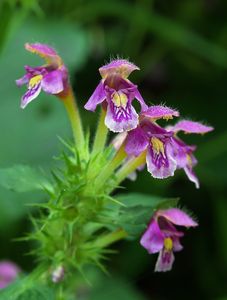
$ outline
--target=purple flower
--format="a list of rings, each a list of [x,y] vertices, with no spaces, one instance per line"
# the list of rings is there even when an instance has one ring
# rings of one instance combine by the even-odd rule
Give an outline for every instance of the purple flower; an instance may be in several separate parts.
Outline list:
[[[27,105],[29,103],[37,97],[42,90],[49,94],[58,95],[66,91],[68,86],[68,76],[67,71],[61,59],[57,54],[55,50],[50,47],[46,45],[37,43],[33,44],[25,43],[25,49],[40,56],[46,60],[46,64],[42,66],[36,67],[25,66],[26,73],[21,79],[16,80],[16,84],[19,86],[26,84],[28,89],[21,99],[21,108],[25,108]]]
[[[6,287],[12,282],[16,279],[17,276],[20,271],[20,269],[13,263],[9,261],[1,261],[0,264],[0,289],[2,289]]]
[[[177,116],[180,114],[178,112],[167,107],[161,106],[153,106],[141,114],[141,120],[139,126],[128,133],[125,144],[125,150],[128,155],[132,155],[137,156],[144,151],[146,151],[146,158],[147,168],[154,178],[166,178],[170,176],[173,176],[177,166],[177,163],[174,157],[172,142],[173,132],[165,130],[156,124],[155,120],[162,118],[167,119],[174,117],[172,116]]]
[[[149,254],[159,253],[158,259],[156,263],[155,271],[159,272],[163,272],[168,271],[172,269],[172,265],[174,261],[174,256],[173,252],[181,251],[183,247],[180,242],[180,238],[183,237],[184,233],[178,230],[175,226],[194,227],[198,225],[190,216],[181,210],[177,208],[171,208],[166,210],[158,210],[154,215],[151,220],[150,224],[140,240],[140,244],[147,250]]]
[[[193,168],[197,163],[197,161],[193,153],[196,149],[196,146],[192,145],[188,145],[184,143],[181,139],[179,139],[176,135],[179,131],[183,131],[188,134],[189,133],[191,133],[204,134],[213,130],[213,127],[203,125],[203,124],[196,122],[185,120],[183,120],[178,122],[175,126],[169,128],[170,131],[175,133],[175,135],[173,139],[174,157],[177,162],[177,168],[180,169],[184,169],[184,170],[190,181],[194,182],[197,189],[198,187],[199,189],[199,183],[198,179],[193,170]]]
[[[113,146],[115,150],[119,150],[119,149],[124,143],[126,139],[128,133],[126,132],[121,132],[123,133],[118,133],[114,138],[111,143]],[[137,175],[136,171],[141,171],[143,170],[145,165],[144,164],[140,166],[136,169],[136,170],[128,175],[127,178],[131,180],[131,181],[135,181],[137,179]],[[133,156],[128,156],[124,161],[125,163],[133,159]]]
[[[140,70],[137,66],[131,63],[126,60],[121,59],[117,59],[104,66],[99,69],[99,71],[102,77],[101,81],[88,101],[85,106],[85,109],[92,111],[96,109],[97,105],[103,103],[107,110],[105,121],[106,126],[113,132],[119,132],[128,131],[134,129],[138,124],[138,115],[132,105],[132,100],[137,99],[141,106],[142,110],[146,110],[147,106],[138,90],[136,85],[135,85],[127,79],[130,74],[135,70]]]

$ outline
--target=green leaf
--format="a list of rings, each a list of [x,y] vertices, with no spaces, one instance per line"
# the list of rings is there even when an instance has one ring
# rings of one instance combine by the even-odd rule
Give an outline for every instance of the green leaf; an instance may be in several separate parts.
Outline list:
[[[15,165],[14,167],[8,168],[0,169],[0,185],[5,188],[11,190],[18,192],[26,192],[36,190],[43,190],[44,188],[49,190],[51,188],[51,184],[48,181],[44,176],[41,171],[34,169],[29,166],[25,165]]]
[[[124,194],[116,196],[115,198],[119,201],[124,204],[128,207],[139,205],[150,207],[153,207],[154,209],[171,207],[176,205],[179,199],[175,198],[164,198],[152,195],[137,193],[131,193],[127,194]]]
[[[144,231],[154,212],[158,209],[165,209],[171,207],[176,206],[178,199],[170,198],[170,199],[153,196],[136,193],[132,193],[130,194],[120,195],[115,198],[126,206],[120,206],[115,204],[111,205],[100,220],[104,223],[108,224],[107,227],[112,228],[117,228],[121,227],[129,234],[129,238],[134,238],[140,235]]]
[[[6,289],[1,295],[0,293],[0,300],[54,300],[56,299],[53,290],[47,287],[40,285],[34,285],[34,286],[21,292],[20,286],[18,286],[18,288],[16,292],[11,288],[10,289]]]
[[[39,283],[39,281],[37,284],[37,277],[35,273],[35,272],[31,274],[20,278],[11,284],[5,289],[0,292],[0,300],[55,300],[55,293],[53,289],[49,287]],[[39,272],[39,269],[37,269],[37,272]]]

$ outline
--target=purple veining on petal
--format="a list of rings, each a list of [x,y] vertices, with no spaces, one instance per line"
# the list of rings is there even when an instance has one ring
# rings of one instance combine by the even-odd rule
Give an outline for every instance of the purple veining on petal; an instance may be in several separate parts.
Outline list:
[[[190,216],[183,211],[177,208],[172,208],[165,210],[160,210],[156,211],[152,218],[150,223],[147,228],[140,240],[140,244],[151,254],[159,252],[159,255],[155,267],[155,271],[162,272],[171,270],[174,259],[173,251],[174,252],[182,251],[183,247],[180,242],[180,238],[184,236],[183,232],[178,230],[175,226],[194,227],[198,225]]]
[[[116,59],[105,65],[99,68],[99,71],[103,79],[110,75],[117,75],[123,78],[127,78],[134,70],[139,70],[139,67],[138,67],[134,64],[124,59]]]
[[[38,96],[41,91],[41,80],[40,82],[31,88],[30,87],[27,91],[23,96],[21,100],[21,108],[23,108],[23,109],[33,100]]]
[[[128,105],[126,108],[118,107],[117,107],[113,105],[108,105],[107,108],[107,113],[105,119],[105,124],[111,131],[116,132],[117,132],[129,131],[137,127],[138,122],[138,116],[134,108],[133,107]]]
[[[160,141],[163,145],[163,150],[157,151],[155,150],[154,146],[149,145],[146,158],[147,166],[148,171],[149,171],[154,178],[158,178],[161,179],[173,176],[177,166],[177,164],[173,157],[171,153],[171,148],[169,144],[164,142]]]
[[[215,129],[214,128],[210,126],[207,126],[201,123],[197,122],[195,122],[187,120],[181,120],[183,121],[179,121],[175,126],[173,126],[172,130],[174,130],[174,132],[183,131],[186,133],[192,133],[203,134],[211,131]]]
[[[177,117],[179,116],[179,112],[170,108],[166,106],[156,105],[157,106],[153,105],[155,106],[150,106],[147,110],[143,110],[142,113],[143,116],[154,119],[162,119],[160,118],[166,119],[170,119],[174,116]]]
[[[175,259],[172,251],[166,251],[164,248],[159,254],[155,267],[155,272],[163,272],[170,271],[172,268],[173,263]]]
[[[47,45],[38,43],[31,44],[27,43],[25,45],[26,49],[31,52],[37,54],[46,60],[47,64],[41,66],[33,67],[25,65],[26,74],[21,78],[16,81],[17,86],[22,86],[23,84],[27,84],[28,89],[22,98],[21,103],[21,108],[25,108],[27,104],[36,98],[39,94],[42,89],[47,93],[57,95],[61,98],[69,92],[68,72],[61,59],[57,54],[55,50]]]

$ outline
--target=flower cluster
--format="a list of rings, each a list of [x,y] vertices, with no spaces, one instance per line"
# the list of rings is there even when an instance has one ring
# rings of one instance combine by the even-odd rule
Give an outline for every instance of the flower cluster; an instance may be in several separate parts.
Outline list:
[[[83,233],[84,228],[93,216],[95,224],[101,215],[100,211],[105,208],[106,199],[112,199],[109,195],[112,191],[111,186],[117,187],[127,176],[135,181],[136,175],[135,170],[141,170],[146,165],[149,173],[155,178],[163,179],[174,175],[176,169],[183,169],[190,180],[199,188],[199,182],[193,168],[197,163],[194,153],[196,146],[187,144],[177,135],[181,132],[187,133],[203,134],[213,130],[210,126],[188,120],[180,120],[174,125],[163,127],[158,123],[160,119],[169,120],[180,115],[177,110],[161,105],[148,106],[139,91],[137,86],[128,79],[129,75],[134,71],[139,69],[135,64],[123,59],[117,59],[101,67],[99,71],[102,78],[92,95],[84,106],[86,110],[95,111],[98,105],[102,105],[102,111],[92,150],[90,150],[85,138],[78,110],[69,82],[67,69],[54,49],[46,45],[37,43],[24,45],[26,49],[40,56],[45,59],[46,64],[38,67],[25,66],[26,74],[16,82],[18,86],[26,84],[28,88],[21,101],[21,107],[24,108],[39,95],[40,91],[55,95],[61,99],[67,110],[76,142],[76,152],[83,162],[87,163],[83,172],[83,167],[70,167],[70,173],[77,169],[77,174],[70,174],[70,181],[60,185],[64,192],[58,187],[56,199],[61,199],[62,207],[57,209],[57,200],[49,206],[52,210],[56,209],[58,218],[60,210],[64,214],[63,219],[59,222],[54,219],[54,225],[58,224],[60,233],[65,224],[65,211],[70,208],[70,217],[73,221],[70,225],[70,237],[73,236],[72,231],[73,226],[77,226],[76,230]],[[167,271],[171,269],[174,259],[173,253],[182,249],[180,239],[184,234],[175,226],[192,227],[199,225],[188,214],[178,208],[156,209],[146,230],[141,239],[141,244],[150,253],[160,253],[154,270],[159,271]],[[97,257],[101,257],[103,248],[120,238],[124,238],[127,234],[124,228],[96,240],[92,236],[96,231],[91,230],[91,237],[81,238],[80,234],[75,234],[75,251],[76,255],[82,254],[82,259],[86,260],[86,248],[89,261],[92,252],[88,249],[98,249],[97,244],[101,248],[100,252],[90,260],[98,261]],[[112,144],[116,151],[114,157],[107,157],[104,150],[107,132],[106,127],[117,134]],[[65,268],[60,260],[58,266],[52,273],[52,281],[57,283],[63,280],[65,272]],[[41,227],[48,231],[48,236],[60,237],[65,234],[55,235],[56,226],[48,226]],[[133,105],[135,99],[140,103],[140,110],[138,113]],[[115,184],[109,184],[108,179],[114,174]],[[75,194],[79,189],[80,194],[75,205]],[[68,164],[74,164],[75,158],[66,160]],[[70,186],[77,180],[78,189]],[[97,200],[100,193],[102,199],[99,204]],[[73,243],[70,239],[70,247],[64,249],[71,249]],[[63,196],[66,192],[66,203]],[[85,247],[79,243],[87,243]],[[45,234],[45,243],[48,241]],[[52,252],[46,256],[51,257]],[[53,211],[49,216],[54,216]],[[59,240],[55,245],[60,245]]]
[[[174,117],[179,117],[179,112],[166,106],[156,105],[148,107],[137,88],[128,78],[132,71],[140,69],[137,66],[125,60],[118,59],[100,68],[99,71],[103,78],[86,104],[85,109],[93,111],[99,103],[106,111],[105,124],[111,131],[123,133],[119,137],[118,141],[122,141],[125,145],[125,150],[129,157],[133,156],[137,156],[146,151],[146,162],[148,170],[154,178],[166,178],[174,175],[175,169],[183,169],[191,181],[195,183],[196,187],[199,188],[199,182],[192,168],[196,165],[197,161],[193,154],[196,148],[194,145],[190,146],[184,143],[177,135],[180,130],[186,133],[192,133],[203,134],[213,130],[211,126],[206,126],[200,123],[187,120],[181,120],[174,126],[164,128],[157,124],[158,119],[164,119],[168,120]],[[132,105],[133,99],[137,99],[141,105],[141,111],[138,115]]]

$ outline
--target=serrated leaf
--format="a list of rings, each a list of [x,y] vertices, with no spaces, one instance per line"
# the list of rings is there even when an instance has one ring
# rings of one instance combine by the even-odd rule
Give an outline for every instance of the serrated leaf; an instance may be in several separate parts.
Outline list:
[[[49,190],[51,189],[51,185],[48,181],[44,176],[41,171],[32,168],[32,167],[25,165],[16,165],[12,167],[0,169],[0,185],[5,188],[11,190],[18,192],[25,192],[37,190],[41,190],[45,189]]]

